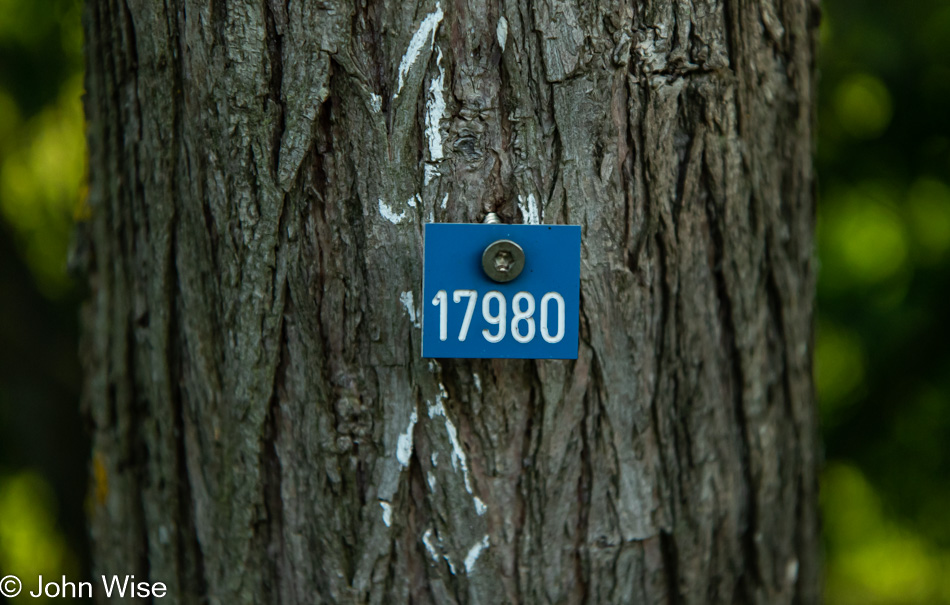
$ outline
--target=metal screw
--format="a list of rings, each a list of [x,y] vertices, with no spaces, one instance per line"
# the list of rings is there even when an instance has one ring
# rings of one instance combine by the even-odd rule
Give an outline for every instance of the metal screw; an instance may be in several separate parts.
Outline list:
[[[497,271],[503,273],[508,273],[513,263],[513,259],[510,253],[506,250],[501,250],[495,254],[494,261],[494,266]]]
[[[525,257],[523,249],[517,244],[509,240],[498,240],[489,245],[482,254],[482,267],[486,274],[494,281],[501,283],[512,281],[520,275],[524,267]]]

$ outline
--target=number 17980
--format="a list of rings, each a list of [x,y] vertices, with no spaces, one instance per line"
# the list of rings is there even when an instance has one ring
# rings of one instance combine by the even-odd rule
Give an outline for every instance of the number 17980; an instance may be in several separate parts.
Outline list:
[[[553,344],[561,341],[565,334],[565,300],[559,292],[548,292],[541,297],[539,308],[539,330],[541,337],[545,342]],[[535,297],[530,292],[522,291],[513,295],[511,302],[513,313],[510,324],[511,335],[518,343],[529,343],[535,337],[536,327],[534,316],[536,305]],[[496,328],[494,330],[486,328],[481,331],[485,340],[491,343],[498,343],[505,338],[508,326],[507,317],[507,302],[503,294],[495,289],[483,295],[481,306],[483,320]],[[453,291],[453,300],[455,304],[461,303],[463,298],[467,298],[467,304],[458,335],[458,340],[463,343],[468,336],[478,297],[478,292],[474,290],[461,289]],[[439,309],[439,337],[442,342],[448,340],[448,295],[446,290],[438,290],[431,303]],[[552,335],[549,324],[551,317],[550,309],[552,302],[556,308],[555,331]]]

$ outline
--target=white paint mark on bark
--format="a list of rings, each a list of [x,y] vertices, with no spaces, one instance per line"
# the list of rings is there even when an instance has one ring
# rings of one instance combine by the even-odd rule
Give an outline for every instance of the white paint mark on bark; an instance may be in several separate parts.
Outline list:
[[[382,100],[381,96],[374,93],[371,93],[370,103],[373,111],[377,113],[381,111]]]
[[[479,516],[483,516],[487,511],[487,507],[481,499],[476,496],[473,498],[476,511]]]
[[[518,204],[524,220],[524,224],[536,225],[540,224],[540,212],[537,200],[533,194],[529,194],[526,198],[520,195],[518,197]]]
[[[427,551],[432,559],[434,563],[438,563],[439,559],[439,554],[435,546],[432,541],[432,528],[426,530],[422,537],[422,540]]]
[[[405,291],[400,294],[399,299],[402,304],[405,308],[410,319],[414,327],[419,328],[421,325],[419,320],[420,314],[415,308],[413,293],[410,291]]]
[[[469,551],[464,561],[465,568],[467,575],[471,573],[476,563],[482,552],[489,547],[490,543],[489,536],[485,535],[480,542],[476,543]]]
[[[508,29],[508,24],[507,20],[504,16],[500,16],[496,26],[496,36],[500,47],[503,53],[505,51]]]
[[[399,95],[409,72],[423,50],[427,45],[431,48],[434,41],[435,32],[444,15],[441,6],[437,2],[436,10],[425,17],[410,41],[407,50],[400,62],[396,95]]]
[[[422,203],[421,197],[417,193],[407,200],[406,204],[412,208],[417,208],[417,203]]]
[[[401,466],[408,467],[413,447],[413,430],[418,418],[417,411],[413,409],[406,432],[398,436],[396,456]]]
[[[405,220],[409,212],[405,211],[398,213],[390,207],[380,198],[378,202],[379,211],[381,216],[393,224],[398,224]]]
[[[382,519],[384,523],[387,527],[391,527],[392,515],[392,508],[390,503],[382,500],[380,500],[379,503],[382,509]]]
[[[474,385],[476,389],[476,390],[480,395],[482,392],[482,386],[480,377],[477,373],[473,373],[473,377]]]
[[[444,69],[442,65],[442,51],[439,47],[437,58],[438,75],[430,83],[428,96],[426,100],[425,127],[425,136],[429,153],[429,162],[439,162],[444,158],[443,147],[443,141],[441,133],[441,121],[444,117],[446,109],[444,94]],[[425,168],[425,185],[433,178],[439,174],[437,167],[428,164]]]
[[[443,399],[447,397],[447,393],[443,384],[440,381],[439,386],[440,392],[436,395],[434,404],[431,402],[427,402],[428,406],[428,414],[430,419],[433,419],[437,416],[445,416],[445,411],[442,403]]]
[[[438,456],[438,452],[433,452],[430,457],[431,461],[433,467],[437,467]]]
[[[438,553],[434,545],[431,542],[432,529],[429,529],[422,538],[434,562],[438,562]],[[452,575],[456,575],[456,569],[449,555],[446,554],[441,556],[446,562]],[[443,540],[441,535],[437,535],[439,546],[438,551],[444,551],[444,547]]]
[[[424,167],[424,185],[428,185],[435,177],[440,175],[438,168],[434,165],[427,163]]]
[[[789,585],[791,585],[795,583],[798,577],[799,567],[799,563],[797,559],[793,558],[788,563],[786,567],[786,580]]]
[[[451,461],[453,470],[461,470],[465,488],[468,494],[473,496],[474,505],[478,514],[482,516],[488,507],[474,494],[470,473],[467,463],[467,457],[459,440],[457,428],[447,415],[442,400],[448,396],[443,384],[439,383],[440,392],[436,396],[435,403],[428,402],[428,414],[430,419],[440,416],[444,418],[446,432],[452,447],[452,454]]]
[[[449,193],[445,193],[443,197],[440,205],[442,209],[446,209],[449,197]]]
[[[400,301],[406,309],[409,316],[412,321],[415,321],[415,311],[414,304],[413,295],[412,291],[403,291],[399,297]]]
[[[452,446],[452,456],[451,460],[453,469],[462,471],[466,490],[469,494],[473,494],[467,463],[467,457],[461,445],[458,435],[458,431],[454,424],[447,416],[440,397],[437,397],[437,401],[435,405],[430,405],[429,410],[429,417],[433,418],[440,415],[444,418],[446,431]]]
[[[431,472],[427,472],[427,482],[429,486],[430,490],[435,491],[435,489],[437,482],[436,477]]]

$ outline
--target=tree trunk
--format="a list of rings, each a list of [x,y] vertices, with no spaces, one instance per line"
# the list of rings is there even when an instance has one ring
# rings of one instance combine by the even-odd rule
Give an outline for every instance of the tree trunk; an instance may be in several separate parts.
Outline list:
[[[811,374],[814,267],[813,97],[818,10],[814,0],[615,0],[386,1],[89,0],[86,18],[91,220],[85,224],[91,292],[84,318],[85,404],[94,429],[90,515],[96,573],[130,573],[167,584],[171,603],[815,603],[819,601],[816,425]],[[419,357],[423,223],[478,222],[490,210],[508,221],[582,225],[580,348],[577,361],[429,360]]]

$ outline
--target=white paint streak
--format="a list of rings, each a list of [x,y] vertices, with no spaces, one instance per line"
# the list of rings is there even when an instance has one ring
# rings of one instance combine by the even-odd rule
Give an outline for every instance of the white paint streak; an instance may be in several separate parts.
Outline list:
[[[483,516],[487,511],[487,507],[481,499],[476,496],[473,498],[476,511],[479,516]]]
[[[786,567],[786,582],[790,585],[795,583],[798,577],[799,569],[799,565],[798,560],[793,558],[788,563]]]
[[[424,167],[424,185],[428,185],[436,176],[440,176],[440,172],[436,166],[431,164],[426,164]]]
[[[378,200],[379,211],[381,216],[393,224],[398,224],[405,220],[409,212],[405,211],[398,214],[381,199]]]
[[[437,550],[435,546],[432,542],[432,529],[430,528],[423,534],[422,539],[426,549],[433,561],[433,562],[438,563],[439,559],[439,555]]]
[[[417,411],[413,409],[406,432],[398,436],[396,456],[401,466],[408,467],[413,447],[413,430],[418,418]]]
[[[417,208],[417,203],[422,203],[422,200],[419,194],[415,194],[407,200],[406,204],[412,208]]]
[[[442,400],[448,396],[444,386],[440,381],[439,386],[440,391],[436,396],[435,403],[428,402],[428,413],[430,420],[438,416],[445,416],[445,412]]]
[[[434,34],[444,15],[441,7],[437,2],[435,11],[426,16],[411,39],[405,53],[400,62],[396,95],[399,95],[409,72],[424,48],[428,45],[430,49],[434,41]]]
[[[428,411],[430,419],[440,415],[444,418],[446,431],[453,449],[451,460],[454,471],[461,468],[466,489],[469,494],[473,494],[467,463],[467,458],[458,437],[458,431],[454,424],[447,416],[443,405],[441,396],[437,396],[436,400],[436,404],[429,406]],[[443,389],[442,393],[444,394],[444,388],[440,383],[440,388]]]
[[[446,209],[449,197],[449,193],[445,193],[442,200],[440,205],[442,209]]]
[[[430,490],[435,491],[435,489],[437,482],[436,478],[431,472],[427,472],[427,482],[430,488]]]
[[[377,113],[381,111],[382,100],[381,96],[371,92],[370,102],[372,109]]]
[[[433,452],[430,457],[431,462],[433,467],[437,467],[438,462],[438,452]]]
[[[382,515],[382,519],[384,523],[387,527],[391,527],[392,515],[392,508],[390,503],[385,501],[380,500],[379,503],[383,511]]]
[[[402,304],[405,308],[414,327],[420,328],[421,326],[419,319],[420,315],[417,311],[414,302],[413,293],[410,291],[405,291],[400,294],[399,299]]]
[[[475,544],[469,551],[464,561],[465,568],[467,574],[470,574],[474,568],[475,564],[483,551],[489,547],[490,543],[489,536],[485,535],[480,542]]]
[[[508,24],[507,20],[504,16],[500,16],[496,26],[496,36],[500,47],[503,53],[505,51],[508,29]]]
[[[473,494],[473,490],[471,485],[467,463],[467,458],[461,445],[455,425],[446,417],[445,422],[445,427],[453,448],[452,464],[455,471],[460,467],[463,473],[463,477],[466,490],[469,494]]]
[[[446,432],[453,449],[451,460],[454,471],[461,469],[465,488],[468,494],[473,496],[474,504],[477,514],[482,515],[487,511],[487,506],[474,494],[466,456],[458,436],[458,431],[454,424],[447,416],[442,400],[448,396],[443,384],[439,383],[440,392],[436,396],[435,404],[428,402],[428,414],[430,419],[440,416],[444,417]]]
[[[429,162],[440,162],[444,157],[441,130],[441,120],[445,117],[446,105],[444,97],[444,69],[442,65],[442,51],[439,47],[437,58],[438,76],[430,82],[429,93],[426,102],[425,125],[425,136],[429,153]],[[425,169],[425,184],[429,183],[433,178],[439,174],[438,170],[435,166],[427,165]]]
[[[524,220],[524,224],[536,225],[540,224],[540,212],[537,200],[533,194],[529,194],[526,198],[520,195],[518,197],[519,202],[518,204]]]
[[[476,390],[480,395],[482,392],[482,386],[480,377],[477,373],[473,373],[473,377],[474,385],[476,389]]]
[[[441,556],[446,562],[452,575],[456,575],[456,570],[454,564],[448,554]],[[444,552],[444,547],[443,540],[441,535],[438,536],[439,546],[439,550]],[[433,558],[437,563],[437,560],[434,547],[429,551]],[[431,536],[431,530],[428,531],[429,535]],[[425,541],[425,535],[424,538]]]

